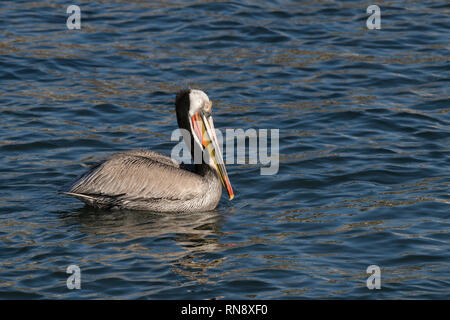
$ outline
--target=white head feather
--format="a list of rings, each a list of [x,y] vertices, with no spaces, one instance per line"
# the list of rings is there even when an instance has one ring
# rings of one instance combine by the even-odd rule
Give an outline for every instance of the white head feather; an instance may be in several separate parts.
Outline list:
[[[191,89],[189,96],[190,102],[190,106],[189,113],[191,117],[197,113],[202,107],[208,105],[210,102],[209,98],[203,91],[195,89]]]

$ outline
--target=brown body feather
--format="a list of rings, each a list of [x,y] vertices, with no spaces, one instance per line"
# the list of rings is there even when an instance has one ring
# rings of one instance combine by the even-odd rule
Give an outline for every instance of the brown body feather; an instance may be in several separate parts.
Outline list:
[[[222,191],[221,182],[215,171],[205,164],[201,165],[199,172],[192,172],[187,170],[175,163],[168,157],[146,150],[140,149],[112,154],[108,160],[94,167],[79,178],[72,184],[66,194],[73,196],[93,207],[107,209],[121,209],[144,210],[161,212],[188,211],[206,211],[214,209],[218,204]]]

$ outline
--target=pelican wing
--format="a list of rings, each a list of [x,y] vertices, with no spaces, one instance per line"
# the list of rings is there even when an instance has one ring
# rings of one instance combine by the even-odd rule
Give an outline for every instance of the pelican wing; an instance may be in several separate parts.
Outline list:
[[[169,158],[153,152],[145,150],[131,150],[133,151],[122,152],[114,154],[106,161],[98,165],[80,177],[71,187],[68,193],[70,194],[88,197],[92,196],[113,198],[116,197],[125,197],[129,199],[145,199],[186,200],[191,199],[205,192],[204,185],[202,177],[194,173],[182,169]]]

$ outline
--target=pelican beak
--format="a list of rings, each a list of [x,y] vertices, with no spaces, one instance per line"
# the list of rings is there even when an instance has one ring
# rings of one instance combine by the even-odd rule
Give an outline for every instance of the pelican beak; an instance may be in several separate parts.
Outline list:
[[[229,200],[232,200],[234,197],[233,189],[232,189],[226,169],[215,131],[212,117],[210,112],[206,112],[200,111],[200,117],[202,121],[204,129],[202,133],[202,142],[203,146],[207,149],[208,153],[214,164],[217,170],[223,186],[227,191],[229,195]]]

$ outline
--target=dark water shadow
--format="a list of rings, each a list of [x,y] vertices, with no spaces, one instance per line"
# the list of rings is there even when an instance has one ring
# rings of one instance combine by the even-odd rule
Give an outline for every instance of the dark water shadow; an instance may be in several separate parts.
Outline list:
[[[117,254],[132,256],[138,259],[155,259],[161,263],[170,264],[174,273],[184,276],[188,273],[190,279],[194,278],[223,260],[221,256],[216,254],[225,247],[219,242],[223,234],[220,230],[223,222],[223,218],[218,211],[191,213],[164,214],[149,212],[125,211],[101,211],[86,207],[78,209],[60,213],[60,217],[66,225],[70,225],[71,229],[78,229],[73,237],[80,238],[83,243],[87,245],[87,251],[105,248],[104,256]],[[134,262],[129,262],[132,269]]]
[[[74,224],[79,226],[79,232],[86,234],[90,238],[102,242],[108,242],[114,239],[122,241],[132,241],[141,238],[146,238],[161,239],[169,237],[173,238],[176,242],[184,247],[197,247],[210,236],[219,236],[222,218],[217,211],[202,212],[194,213],[169,213],[165,214],[150,212],[128,211],[113,211],[95,210],[88,207],[84,207],[73,211],[61,212],[60,217],[67,224]]]

